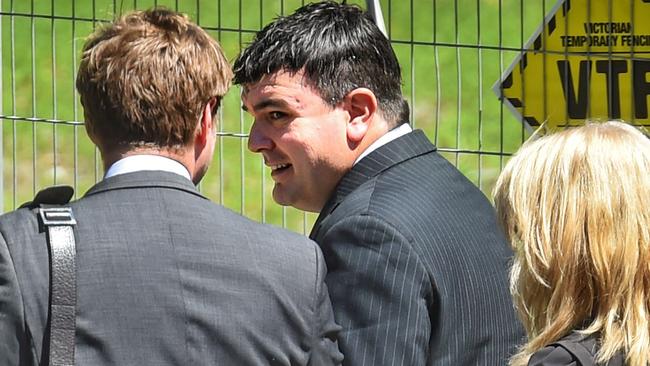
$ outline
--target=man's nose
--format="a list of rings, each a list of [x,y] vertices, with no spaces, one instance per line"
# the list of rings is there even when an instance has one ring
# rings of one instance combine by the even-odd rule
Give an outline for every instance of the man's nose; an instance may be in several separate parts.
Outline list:
[[[264,150],[269,150],[273,148],[273,142],[258,122],[254,122],[251,128],[248,139],[248,147],[250,151],[258,153]]]

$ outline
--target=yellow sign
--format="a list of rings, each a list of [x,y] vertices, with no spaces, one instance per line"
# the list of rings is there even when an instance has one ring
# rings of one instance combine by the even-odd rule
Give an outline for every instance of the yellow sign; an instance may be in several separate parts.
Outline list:
[[[581,124],[587,119],[622,119],[637,125],[650,126],[648,99],[650,95],[650,0],[559,0],[542,25],[526,44],[525,51],[520,54],[495,85],[494,90],[527,127],[534,128],[545,121],[550,128]]]

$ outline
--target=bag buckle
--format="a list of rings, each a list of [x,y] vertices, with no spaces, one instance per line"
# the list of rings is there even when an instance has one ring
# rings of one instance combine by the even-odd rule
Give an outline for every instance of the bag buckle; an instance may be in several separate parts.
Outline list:
[[[39,213],[43,225],[50,226],[73,226],[77,224],[70,207],[53,207],[49,208],[40,208]]]

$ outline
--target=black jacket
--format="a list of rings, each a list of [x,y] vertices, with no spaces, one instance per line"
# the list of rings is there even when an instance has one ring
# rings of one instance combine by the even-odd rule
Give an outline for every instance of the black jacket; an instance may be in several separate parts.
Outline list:
[[[512,254],[497,226],[493,208],[480,190],[439,154],[421,130],[416,130],[380,147],[359,161],[343,178],[318,219],[311,236],[322,248],[328,267],[327,283],[333,303],[336,321],[344,328],[338,341],[345,356],[344,364],[354,366],[409,365],[459,366],[464,365],[505,365],[516,345],[524,341],[522,328],[517,320],[508,289],[508,266]]]
[[[586,336],[576,331],[574,331],[569,334],[558,341],[547,346],[535,353],[529,361],[529,366],[624,366],[624,355],[620,352],[618,353],[605,364],[597,364],[595,361],[595,356],[599,349],[598,340],[598,336],[594,334]]]

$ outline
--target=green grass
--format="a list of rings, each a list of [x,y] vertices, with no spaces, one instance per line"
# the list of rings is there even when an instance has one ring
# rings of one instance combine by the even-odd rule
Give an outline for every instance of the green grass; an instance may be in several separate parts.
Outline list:
[[[525,2],[488,0],[419,0],[415,1],[382,1],[382,7],[392,41],[403,70],[405,97],[411,102],[414,126],[422,129],[444,151],[444,155],[488,195],[508,154],[514,152],[526,135],[519,121],[504,108],[492,91],[492,85],[517,54],[502,48],[520,48],[541,22],[544,14],[553,6],[552,2]],[[2,0],[1,32],[2,94],[2,115],[44,119],[83,122],[83,113],[74,90],[74,76],[83,40],[93,29],[93,20],[110,20],[114,15],[134,8],[144,9],[157,4],[175,8],[177,1],[85,1],[59,0],[55,1]],[[102,167],[95,149],[86,137],[83,125],[25,121],[7,118],[2,120],[3,210],[7,211],[30,199],[37,190],[55,183],[74,185],[79,197],[102,176]],[[271,198],[272,182],[259,157],[247,151],[245,139],[227,136],[220,138],[212,167],[201,185],[201,190],[210,198],[253,219],[268,222],[300,232],[308,232],[316,216],[276,205]],[[229,59],[233,60],[255,31],[281,13],[288,14],[301,5],[303,1],[237,0],[178,1],[178,8],[207,29],[222,44]],[[232,133],[247,133],[252,120],[240,110],[239,88],[233,88],[224,99],[220,131]],[[491,154],[466,153],[461,151],[487,152]],[[364,6],[364,1],[350,1]]]

